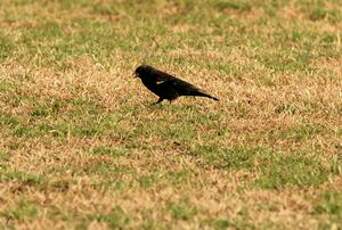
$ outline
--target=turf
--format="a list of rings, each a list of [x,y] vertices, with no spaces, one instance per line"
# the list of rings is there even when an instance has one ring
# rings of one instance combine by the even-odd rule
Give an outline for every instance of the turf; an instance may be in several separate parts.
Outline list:
[[[113,229],[117,228],[146,229],[342,229],[342,32],[342,3],[338,0],[243,1],[233,0],[175,0],[118,1],[64,0],[2,0],[0,6],[0,229]],[[146,63],[167,71],[195,84],[221,99],[219,103],[199,98],[181,98],[172,104],[150,105],[158,99],[148,92],[131,74],[140,63]]]

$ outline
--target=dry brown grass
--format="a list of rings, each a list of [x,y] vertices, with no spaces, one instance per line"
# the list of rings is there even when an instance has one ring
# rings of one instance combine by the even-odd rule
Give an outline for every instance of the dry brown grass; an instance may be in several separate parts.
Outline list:
[[[177,1],[173,3],[160,0],[130,3],[122,1],[76,1],[72,3],[64,1],[25,1],[0,2],[0,129],[0,228],[33,229],[68,229],[72,228],[103,229],[122,228],[145,229],[273,229],[277,228],[310,229],[340,228],[342,224],[341,165],[342,99],[341,4],[332,0],[324,4],[301,1],[280,2],[277,6],[262,1],[246,2],[204,1],[200,3]],[[149,106],[155,99],[132,75],[133,69],[143,61],[175,74],[207,90],[221,99],[219,103],[201,99],[182,98],[171,105]]]

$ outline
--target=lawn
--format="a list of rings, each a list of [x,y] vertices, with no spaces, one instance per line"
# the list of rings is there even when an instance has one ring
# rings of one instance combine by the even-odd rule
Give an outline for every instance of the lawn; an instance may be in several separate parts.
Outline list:
[[[0,229],[262,229],[342,229],[342,2],[338,0],[254,0],[250,1],[228,0],[127,0],[1,0],[0,8]],[[171,104],[150,105],[157,100],[132,74],[140,63],[149,64],[185,79],[220,98],[220,102],[199,98],[181,98]]]

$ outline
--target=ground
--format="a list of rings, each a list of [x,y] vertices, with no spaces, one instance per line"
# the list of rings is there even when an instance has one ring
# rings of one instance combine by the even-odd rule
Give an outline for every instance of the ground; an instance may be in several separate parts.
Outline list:
[[[342,229],[342,3],[338,0],[241,1],[235,0],[148,0],[144,1],[96,0],[1,0],[0,8],[0,229],[111,229],[116,228],[147,229]],[[182,98],[169,105],[151,106],[157,99],[131,74],[140,63],[149,64],[180,77],[219,97],[220,102],[199,98]]]

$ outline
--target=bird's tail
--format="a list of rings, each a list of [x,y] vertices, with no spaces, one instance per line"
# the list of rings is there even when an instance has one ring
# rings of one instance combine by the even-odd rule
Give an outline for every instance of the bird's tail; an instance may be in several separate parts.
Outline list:
[[[193,96],[206,97],[212,99],[216,101],[219,101],[219,99],[206,93],[207,92],[200,91],[196,91],[198,92],[195,92]]]

